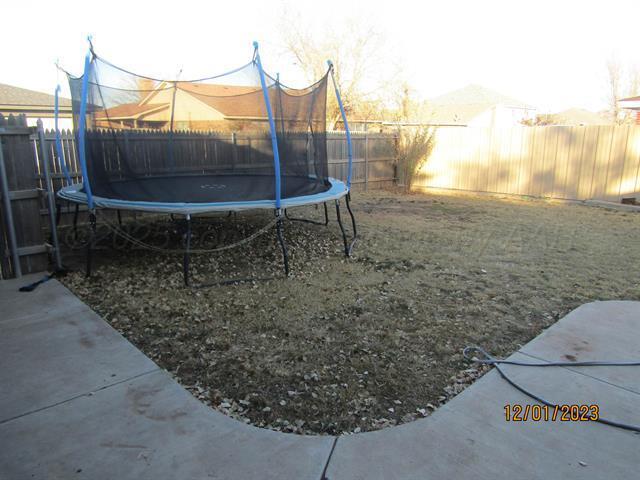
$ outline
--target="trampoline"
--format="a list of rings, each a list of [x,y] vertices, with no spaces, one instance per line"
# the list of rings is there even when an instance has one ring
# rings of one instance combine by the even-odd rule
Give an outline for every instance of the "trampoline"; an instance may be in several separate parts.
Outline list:
[[[260,175],[191,175],[187,176],[173,176],[151,177],[134,182],[128,181],[112,182],[107,196],[92,196],[95,207],[122,210],[131,210],[179,214],[194,214],[212,212],[223,212],[259,209],[276,209],[276,201],[262,198],[265,191],[273,191],[275,187],[275,180],[272,176]],[[348,193],[347,184],[331,177],[322,182],[304,177],[287,177],[282,179],[284,187],[280,204],[283,209],[322,203],[342,198]],[[61,199],[87,205],[87,196],[81,183],[61,188],[58,195]]]
[[[288,220],[315,221],[289,217],[287,209],[309,205],[324,205],[325,225],[329,223],[327,204],[333,201],[346,255],[350,256],[357,237],[356,223],[350,204],[352,161],[351,135],[331,62],[322,78],[306,88],[296,89],[284,85],[278,77],[264,72],[256,41],[250,62],[226,73],[194,80],[160,79],[133,73],[97,56],[90,39],[83,75],[78,77],[67,73],[73,102],[74,123],[82,183],[74,183],[61,162],[68,185],[57,192],[58,198],[76,204],[76,224],[79,205],[86,205],[89,213],[89,232],[86,273],[91,274],[93,247],[98,209],[128,210],[181,216],[185,225],[183,271],[185,284],[189,286],[189,266],[192,216],[212,212],[235,212],[258,209],[273,210],[276,236],[282,251],[285,274],[289,273],[288,251],[284,235],[284,222]],[[327,154],[326,119],[327,90],[331,79],[346,133],[348,162],[342,179],[330,178]],[[341,217],[340,203],[344,199],[351,221],[352,233],[349,239]],[[58,156],[62,158],[59,131],[56,126]]]

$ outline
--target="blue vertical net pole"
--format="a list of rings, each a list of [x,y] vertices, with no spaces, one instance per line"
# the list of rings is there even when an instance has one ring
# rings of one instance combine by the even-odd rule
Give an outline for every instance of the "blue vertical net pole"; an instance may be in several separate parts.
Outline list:
[[[83,185],[85,193],[87,196],[87,203],[89,210],[93,210],[94,206],[92,193],[90,185],[86,160],[85,140],[86,130],[86,123],[87,101],[90,75],[92,66],[92,53],[90,50],[85,57],[84,73],[82,78],[81,101],[79,116],[78,137],[78,148],[80,160],[80,165],[83,178]]]
[[[349,190],[351,186],[352,168],[353,159],[352,140],[346,114],[337,83],[335,78],[333,64],[331,60],[328,60],[327,63],[329,67],[335,92],[336,97],[340,110],[345,130],[347,143],[348,163],[347,186]]]
[[[281,179],[280,162],[276,131],[275,123],[265,77],[261,62],[260,56],[258,50],[258,42],[253,41],[253,45],[255,50],[255,60],[259,73],[262,90],[266,107],[270,130],[272,147],[274,156],[275,191],[276,210],[280,210],[281,206]]]
[[[55,91],[54,102],[54,117],[55,139],[56,152],[65,178],[69,186],[72,182],[72,180],[68,170],[63,153],[63,151],[60,131],[59,128],[59,93],[61,88],[58,84]]]

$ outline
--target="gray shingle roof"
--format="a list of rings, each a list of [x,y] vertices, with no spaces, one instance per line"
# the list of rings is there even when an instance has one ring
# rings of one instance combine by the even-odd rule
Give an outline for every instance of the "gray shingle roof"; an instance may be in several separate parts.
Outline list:
[[[433,105],[482,105],[489,106],[500,105],[530,109],[535,109],[535,107],[516,99],[479,85],[469,85],[465,87],[428,100]]]
[[[0,83],[0,105],[40,106],[53,107],[54,105],[54,95],[52,95],[36,91],[22,88]],[[59,103],[61,107],[71,107],[71,100],[60,96]]]
[[[610,124],[611,120],[589,110],[578,108],[572,108],[554,114],[544,115],[542,117],[554,124],[561,125],[597,125]]]
[[[466,125],[473,119],[490,108],[492,105],[482,104],[454,105],[431,105],[431,115],[430,122],[439,125]]]
[[[469,85],[463,88],[458,89],[437,97],[430,99],[428,103],[431,113],[431,122],[435,124],[448,125],[466,125],[473,119],[482,113],[498,105],[514,108],[530,109],[535,110],[533,106],[485,87],[477,85]]]

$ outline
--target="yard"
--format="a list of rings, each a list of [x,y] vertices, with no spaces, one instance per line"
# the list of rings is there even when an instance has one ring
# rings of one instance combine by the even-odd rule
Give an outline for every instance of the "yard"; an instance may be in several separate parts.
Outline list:
[[[477,343],[496,355],[508,355],[578,305],[595,300],[619,299],[640,300],[640,217],[637,213],[546,201],[458,194],[402,194],[379,192],[353,195],[360,236],[352,259],[344,259],[334,211],[328,228],[289,221],[284,230],[291,253],[291,278],[281,278],[281,257],[272,231],[237,249],[193,257],[195,281],[271,275],[276,279],[207,288],[183,288],[180,255],[110,247],[96,253],[97,269],[88,281],[79,270],[61,281],[202,401],[248,423],[273,429],[308,434],[330,434],[374,430],[424,417],[483,373],[462,360],[461,349]],[[234,242],[269,223],[271,213],[209,218],[195,229],[198,244]],[[154,241],[176,228],[165,218],[153,220]],[[321,212],[310,208],[295,213],[321,218]]]

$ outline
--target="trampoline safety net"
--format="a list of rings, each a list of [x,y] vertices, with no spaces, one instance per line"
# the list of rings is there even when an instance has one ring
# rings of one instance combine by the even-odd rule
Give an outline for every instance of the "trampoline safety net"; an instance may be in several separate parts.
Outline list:
[[[271,75],[264,74],[265,90],[261,81],[261,68],[255,55],[251,62],[227,74],[195,80],[164,80],[137,75],[115,66],[92,52],[86,83],[85,150],[87,180],[93,196],[136,201],[199,203],[204,202],[227,202],[253,200],[274,200],[276,196],[276,168],[265,91],[271,108],[279,156],[280,198],[287,198],[324,192],[329,189],[326,138],[326,104],[328,72],[316,83],[304,89],[287,88]],[[69,76],[75,125],[79,125],[84,78]]]

